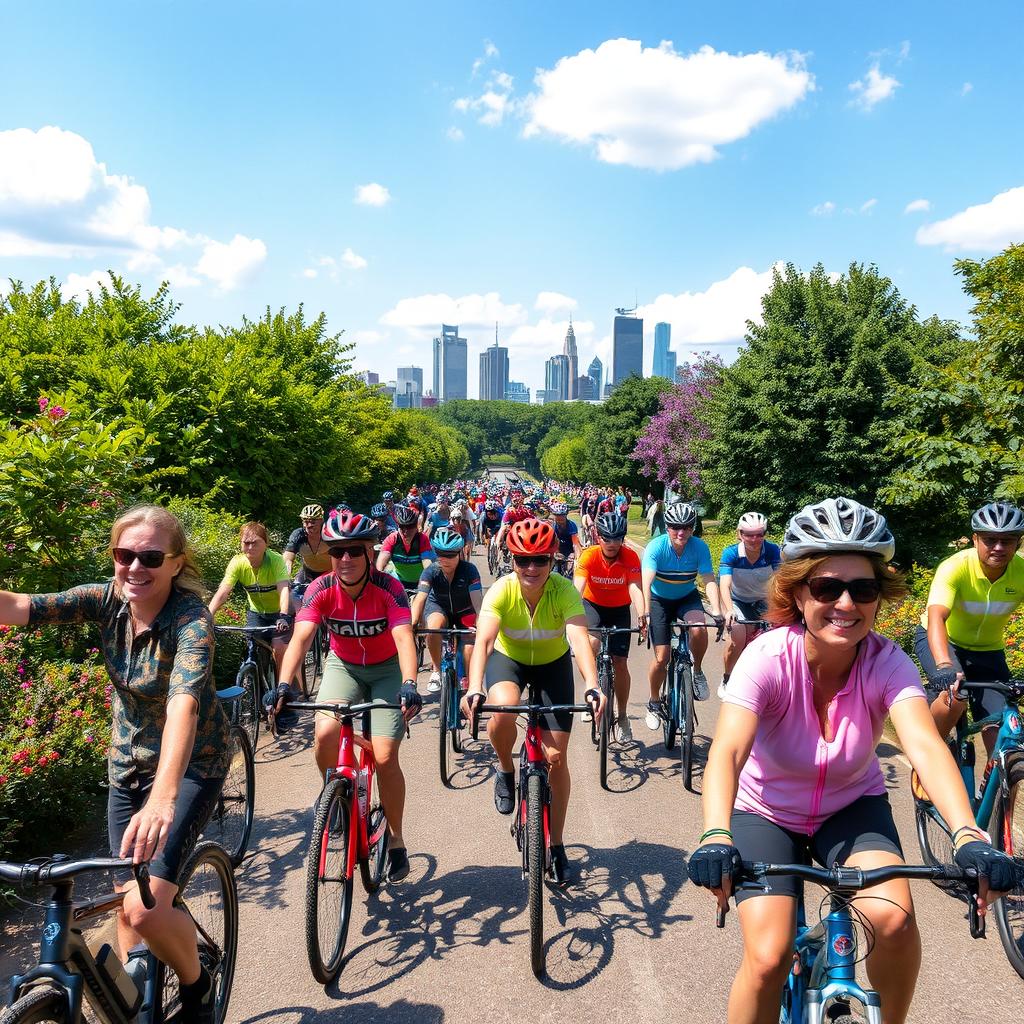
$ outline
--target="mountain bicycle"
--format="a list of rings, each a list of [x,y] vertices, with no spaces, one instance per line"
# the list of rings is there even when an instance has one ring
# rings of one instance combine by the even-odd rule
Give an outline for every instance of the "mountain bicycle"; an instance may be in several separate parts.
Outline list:
[[[358,861],[364,891],[373,895],[381,885],[388,846],[388,826],[376,779],[376,765],[369,736],[369,712],[372,708],[402,710],[401,703],[368,702],[357,704],[308,702],[289,705],[296,711],[328,711],[340,716],[341,726],[337,767],[327,772],[325,784],[316,804],[306,863],[305,918],[306,949],[312,974],[317,981],[327,986],[340,974],[347,938],[353,892],[355,866]],[[363,715],[362,736],[355,735],[353,717]]]
[[[960,690],[993,690],[1006,696],[1007,704],[1001,712],[969,724],[964,716],[957,724],[956,738],[949,744],[956,760],[979,827],[991,832],[994,848],[1017,858],[1024,856],[1024,726],[1019,705],[1024,698],[1024,680],[961,682]],[[918,839],[923,859],[930,865],[952,859],[953,844],[951,832],[936,807],[932,804],[914,772],[911,779]],[[1012,967],[1024,979],[1024,887],[1024,882],[993,904],[1002,947]],[[985,768],[979,799],[975,794],[974,776],[975,756],[974,737],[984,729],[997,724],[999,729],[992,757]],[[940,887],[956,898],[967,899],[962,887],[939,882]]]
[[[883,1024],[879,993],[862,987],[856,980],[856,966],[870,951],[873,936],[867,919],[852,906],[861,890],[898,878],[941,880],[976,888],[976,879],[953,864],[921,865],[894,865],[873,869],[863,869],[838,865],[825,869],[803,864],[774,864],[743,862],[742,879],[762,883],[769,876],[792,875],[826,887],[829,912],[813,925],[808,925],[803,894],[798,899],[793,966],[786,980],[779,1017],[780,1024],[849,1024]],[[973,938],[983,938],[985,934],[984,918],[979,915],[976,902],[973,898],[970,902],[970,931]],[[868,949],[862,957],[858,955],[856,928],[864,930]],[[727,908],[718,907],[716,927],[724,927]],[[859,1002],[864,1010],[864,1018],[851,1014],[851,1001]]]
[[[614,627],[601,626],[590,628],[589,632],[600,638],[600,648],[597,657],[597,665],[599,685],[607,700],[606,711],[600,722],[591,719],[591,736],[599,754],[599,772],[600,784],[603,789],[610,790],[607,783],[608,771],[608,748],[615,719],[614,664],[609,649],[611,637],[623,633],[640,634],[640,628]]]
[[[417,627],[417,635],[438,635],[442,637],[441,688],[439,695],[439,764],[441,780],[445,788],[451,788],[452,768],[452,756],[463,752],[463,734],[464,720],[460,707],[462,693],[461,684],[466,674],[459,638],[475,637],[475,629],[451,628],[434,629]]]
[[[521,750],[515,807],[510,830],[522,857],[523,876],[527,879],[531,964],[534,975],[541,978],[545,970],[543,911],[543,879],[551,874],[550,809],[551,796],[548,765],[544,757],[541,741],[541,719],[544,714],[559,712],[580,713],[596,711],[596,700],[592,703],[564,705],[545,705],[538,702],[538,696],[531,687],[528,703],[516,705],[493,705],[485,703],[482,694],[474,694],[470,701],[472,709],[471,734],[476,741],[482,712],[525,715],[527,719],[525,737]]]
[[[267,693],[276,691],[277,683],[272,644],[266,638],[267,634],[276,635],[276,627],[223,626],[216,624],[214,632],[227,635],[240,634],[245,637],[246,649],[236,675],[235,685],[244,691],[231,704],[231,722],[240,726],[246,732],[252,750],[256,751],[260,720],[265,719],[274,733],[273,724],[267,717],[264,700]]]
[[[37,1024],[44,1021],[59,1024],[80,1024],[83,1018],[83,999],[92,1008],[90,1016],[105,1024],[163,1024],[181,1016],[177,976],[152,954],[147,952],[144,981],[141,991],[111,946],[105,943],[95,952],[82,936],[82,923],[109,916],[122,906],[125,893],[113,892],[75,904],[73,898],[75,877],[90,872],[131,869],[139,886],[143,904],[150,909],[155,906],[146,865],[133,865],[131,859],[97,858],[73,861],[59,854],[42,863],[19,864],[0,862],[0,880],[31,886],[53,886],[53,892],[46,904],[37,965],[11,979],[8,1008],[0,1012],[4,1024]],[[225,851],[215,843],[200,842],[182,868],[175,906],[189,916],[194,924],[200,962],[213,978],[217,1023],[224,1022],[232,986],[237,943],[238,905],[233,871]]]

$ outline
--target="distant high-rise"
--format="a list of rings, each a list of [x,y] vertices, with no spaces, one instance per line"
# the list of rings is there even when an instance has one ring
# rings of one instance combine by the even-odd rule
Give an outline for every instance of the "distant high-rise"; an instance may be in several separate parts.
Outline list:
[[[496,326],[494,345],[480,354],[479,389],[479,400],[488,400],[503,399],[508,386],[509,368],[508,348],[498,345],[497,330]]]
[[[631,376],[643,377],[643,319],[635,316],[632,311],[617,311],[614,321],[613,334],[613,361],[612,384],[616,386]]]
[[[579,397],[577,392],[578,360],[576,340],[570,316],[570,321],[564,343],[563,352],[568,361],[568,369],[567,373],[568,387],[567,399],[575,399]]]
[[[358,374],[358,377],[365,386],[377,386],[380,382],[380,378],[378,373],[371,371],[364,371]]]
[[[577,399],[583,401],[594,401],[598,396],[594,380],[590,376],[584,375],[577,378]]]
[[[442,332],[440,336],[433,339],[433,391],[439,402],[467,398],[467,340],[458,336],[458,326],[442,325]]]
[[[422,368],[412,366],[408,367],[398,367],[395,396],[395,408],[418,408],[422,407],[423,391],[423,372]]]
[[[545,364],[545,390],[547,394],[546,402],[567,400],[569,395],[569,358],[563,354],[557,354],[547,360]]]
[[[526,404],[530,404],[530,388],[521,382],[509,381],[504,396],[506,400],[513,401]]]
[[[603,364],[599,357],[595,356],[590,365],[587,372],[588,376],[594,381],[595,389],[595,398],[601,398],[603,391],[602,387],[603,383]]]
[[[670,348],[671,332],[671,324],[660,322],[655,325],[652,375],[666,378],[674,382],[676,373],[676,353]]]

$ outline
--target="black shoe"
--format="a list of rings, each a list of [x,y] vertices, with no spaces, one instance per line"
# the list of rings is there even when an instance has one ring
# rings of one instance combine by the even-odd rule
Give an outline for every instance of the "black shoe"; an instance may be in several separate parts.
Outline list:
[[[215,1024],[216,1012],[215,991],[212,978],[206,969],[201,967],[199,979],[191,985],[180,986],[181,1006],[179,1014],[175,1015],[175,1024]]]
[[[512,814],[514,807],[514,799],[515,777],[514,772],[504,772],[499,770],[496,774],[494,792],[495,805],[498,813],[505,815]]]
[[[553,880],[559,885],[563,885],[567,883],[571,880],[571,871],[570,864],[565,851],[564,845],[561,844],[557,845],[552,845],[550,849],[551,855],[551,872]]]
[[[398,882],[402,880],[409,874],[410,868],[410,864],[406,849],[403,847],[399,848],[390,848],[388,851],[388,873],[387,877],[389,882]]]

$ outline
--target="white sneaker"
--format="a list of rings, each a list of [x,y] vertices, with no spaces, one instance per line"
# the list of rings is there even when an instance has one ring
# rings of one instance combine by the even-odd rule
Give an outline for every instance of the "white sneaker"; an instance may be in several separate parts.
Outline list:
[[[630,743],[634,740],[629,719],[624,718],[617,721],[614,730],[614,735],[617,742],[621,744]]]
[[[656,701],[649,701],[645,717],[645,722],[648,728],[653,731],[660,731],[661,725],[660,702]]]
[[[693,679],[693,689],[695,701],[704,701],[708,699],[710,695],[710,688],[706,677],[703,671],[695,671]]]
[[[581,717],[582,721],[587,722],[591,722],[593,718],[593,713],[589,710],[581,712]]]
[[[435,672],[429,678],[427,685],[427,691],[431,693],[438,693],[441,689],[441,679],[440,674]]]
[[[717,695],[720,700],[724,700],[727,691],[726,689],[726,685],[724,682],[719,684],[717,691]]]

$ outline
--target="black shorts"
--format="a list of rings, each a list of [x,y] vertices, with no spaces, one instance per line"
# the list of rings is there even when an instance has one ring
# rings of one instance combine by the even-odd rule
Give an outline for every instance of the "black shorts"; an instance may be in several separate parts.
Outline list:
[[[963,671],[966,681],[1005,681],[1011,678],[1004,650],[984,651],[975,651],[960,647],[949,642],[949,656],[955,671]],[[969,704],[973,721],[979,721],[986,717],[1000,714],[1006,705],[1006,696],[993,690],[969,692]],[[926,630],[919,625],[915,634],[915,653],[929,681],[937,671],[936,665],[929,648]],[[930,704],[940,695],[940,690],[927,682],[925,688]]]
[[[486,661],[485,684],[488,690],[499,682],[511,681],[518,686],[521,696],[525,691],[528,699],[531,691],[540,703],[550,705],[575,703],[572,660],[568,651],[554,662],[538,665],[525,665],[494,649]],[[541,716],[542,728],[552,732],[571,732],[573,715],[566,711],[546,713]]]
[[[767,610],[767,601],[756,601],[752,602],[746,601],[733,597],[732,601],[736,615],[736,620],[744,620],[748,622],[762,620]]]
[[[629,604],[617,607],[601,606],[584,599],[583,603],[589,628],[593,629],[601,626],[608,627],[631,628],[631,608]],[[627,633],[613,634],[609,639],[609,653],[614,657],[628,657],[631,635]]]
[[[261,613],[248,609],[246,613],[246,626],[251,628],[260,627],[276,627],[280,613]],[[274,634],[263,634],[263,639],[269,642],[276,641],[288,641],[293,633],[290,625],[287,631]]]
[[[699,592],[696,589],[684,597],[676,599],[665,599],[652,594],[651,599],[649,626],[651,641],[654,646],[668,646],[671,638],[671,624],[684,618],[685,614],[691,611],[704,611],[703,603]]]
[[[458,610],[453,617],[435,598],[432,591],[427,595],[422,614],[422,620],[425,625],[432,614],[439,614],[445,617],[446,628],[468,628],[476,623],[476,612],[471,608]]]
[[[195,776],[187,769],[180,786],[173,823],[165,846],[150,864],[151,875],[177,884],[181,867],[194,848],[215,807],[223,785],[223,779],[206,779]],[[142,808],[149,796],[154,780],[148,779],[143,786],[134,789],[111,785],[108,792],[108,834],[111,857],[119,857],[121,840],[132,816]]]
[[[731,819],[733,842],[744,861],[779,863],[811,863],[812,859],[825,867],[845,863],[853,853],[865,851],[884,851],[902,857],[903,853],[887,795],[867,795],[859,798],[827,819],[812,836],[791,831],[752,812],[734,810]],[[794,875],[768,877],[764,881],[743,883],[735,894],[736,903],[760,895],[799,896],[802,883]]]

